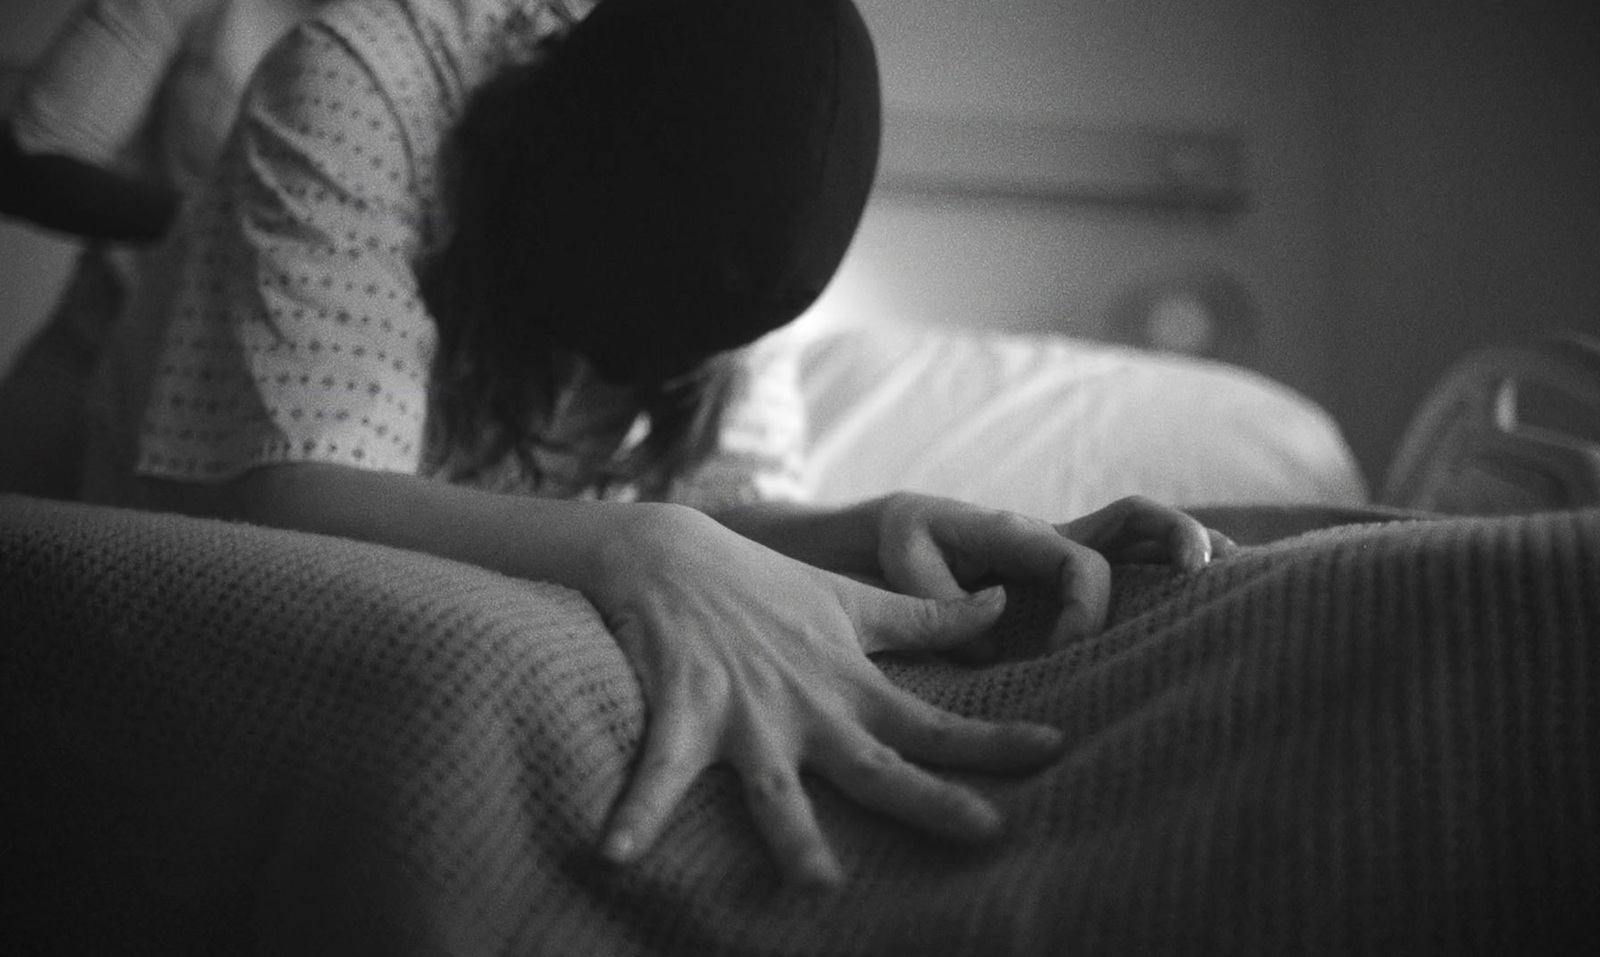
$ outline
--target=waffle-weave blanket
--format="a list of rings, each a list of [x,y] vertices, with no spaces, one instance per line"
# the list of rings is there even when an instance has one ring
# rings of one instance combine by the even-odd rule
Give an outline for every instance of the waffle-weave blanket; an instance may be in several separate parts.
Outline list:
[[[625,870],[601,862],[594,841],[627,772],[644,720],[638,685],[595,611],[579,593],[391,549],[254,527],[28,499],[0,499],[0,686],[5,766],[4,923],[48,952],[350,954],[946,954],[1518,951],[1600,926],[1600,511],[1346,526],[1252,547],[1193,576],[1148,567],[1118,570],[1111,628],[1053,655],[1036,654],[1048,604],[1018,592],[1002,621],[1009,656],[985,667],[885,659],[881,666],[918,693],[957,712],[1053,721],[1071,741],[1060,762],[1028,777],[963,776],[998,801],[1011,823],[1006,841],[982,851],[949,847],[851,805],[820,781],[808,784],[851,880],[840,893],[815,897],[779,884],[728,771],[706,774],[652,853]]]

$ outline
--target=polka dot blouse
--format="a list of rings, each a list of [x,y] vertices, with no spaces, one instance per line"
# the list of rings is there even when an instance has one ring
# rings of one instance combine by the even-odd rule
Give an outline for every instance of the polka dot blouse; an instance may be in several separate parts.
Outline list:
[[[179,267],[171,290],[166,333],[154,354],[134,471],[149,476],[215,482],[267,463],[312,462],[408,473],[425,471],[430,372],[436,339],[434,323],[420,297],[416,268],[440,239],[442,218],[437,170],[440,147],[474,87],[505,64],[538,55],[539,43],[574,22],[586,7],[539,0],[407,0],[342,4],[292,33],[265,60],[248,94],[216,179],[187,216],[175,249]],[[730,414],[721,456],[679,487],[675,496],[707,506],[759,497],[798,496],[803,418],[793,353],[776,347],[747,350],[752,375]]]

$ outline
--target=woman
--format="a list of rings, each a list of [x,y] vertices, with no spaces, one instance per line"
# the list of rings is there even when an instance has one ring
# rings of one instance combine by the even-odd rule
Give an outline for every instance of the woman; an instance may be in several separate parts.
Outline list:
[[[957,719],[891,684],[867,654],[967,650],[1003,609],[999,580],[1045,584],[1062,597],[1059,641],[1099,629],[1107,613],[1108,557],[1156,559],[1197,570],[1228,543],[1182,513],[1133,499],[1064,525],[904,494],[839,509],[818,509],[759,496],[761,463],[782,464],[782,442],[728,448],[726,422],[752,418],[751,396],[782,393],[739,348],[797,317],[832,276],[860,219],[876,163],[879,117],[876,63],[867,30],[849,0],[606,0],[589,14],[544,2],[374,0],[340,5],[298,31],[265,62],[213,191],[181,236],[175,298],[151,311],[172,321],[147,353],[136,333],[120,347],[101,405],[105,427],[89,480],[99,499],[225,516],[411,548],[581,590],[601,612],[639,676],[651,713],[638,764],[602,838],[602,853],[622,863],[645,852],[702,769],[725,760],[741,774],[755,821],[787,877],[830,886],[844,878],[799,782],[802,770],[822,775],[859,803],[957,840],[992,841],[1004,827],[990,803],[920,765],[1017,773],[1050,761],[1061,741],[1054,728]]]

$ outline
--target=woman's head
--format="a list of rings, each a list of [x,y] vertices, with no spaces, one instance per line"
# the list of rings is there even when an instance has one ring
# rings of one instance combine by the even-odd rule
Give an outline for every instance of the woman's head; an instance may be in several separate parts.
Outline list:
[[[745,344],[798,316],[817,297],[838,267],[860,220],[876,168],[880,129],[878,77],[871,39],[850,0],[605,0],[542,61],[486,91],[462,126],[462,187],[487,193],[477,222],[461,222],[458,228],[491,237],[499,283],[519,297],[527,331],[585,356],[608,378],[643,382],[684,371],[715,352]]]
[[[850,0],[605,0],[530,66],[515,68],[480,90],[460,124],[453,149],[455,235],[425,277],[425,288],[440,325],[440,368],[462,396],[500,421],[537,414],[563,368],[579,357],[608,379],[639,386],[648,401],[665,383],[792,320],[813,302],[836,271],[860,221],[876,168],[881,131],[877,62],[866,27]],[[685,419],[708,420],[679,394],[673,404]]]

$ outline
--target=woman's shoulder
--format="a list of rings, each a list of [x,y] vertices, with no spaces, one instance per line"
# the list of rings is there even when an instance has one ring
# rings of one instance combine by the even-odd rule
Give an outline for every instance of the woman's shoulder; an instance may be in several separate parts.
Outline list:
[[[318,12],[269,58],[286,62],[326,97],[365,97],[364,112],[384,111],[397,122],[413,173],[423,193],[433,195],[444,144],[477,88],[506,68],[536,57],[541,43],[565,30],[593,5],[589,0],[341,0]]]
[[[434,112],[453,118],[459,115],[472,93],[483,83],[508,66],[535,58],[540,44],[570,28],[595,5],[594,0],[344,0],[321,12],[316,19],[338,35],[398,99],[427,100]]]

